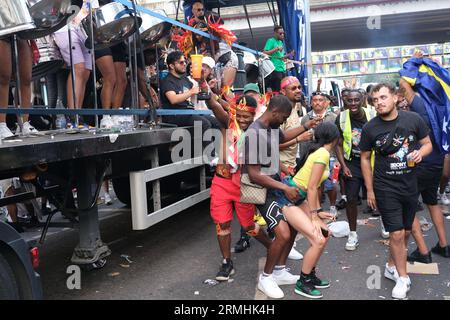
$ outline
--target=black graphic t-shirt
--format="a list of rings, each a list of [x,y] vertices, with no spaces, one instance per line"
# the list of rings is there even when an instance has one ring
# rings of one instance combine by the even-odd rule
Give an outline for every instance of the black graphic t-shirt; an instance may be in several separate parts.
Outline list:
[[[373,119],[363,127],[360,145],[361,151],[368,151],[375,150],[374,185],[374,189],[398,194],[411,195],[417,193],[417,187],[415,169],[407,166],[407,155],[416,149],[419,141],[428,135],[429,129],[421,117],[414,113],[399,111],[399,115],[395,120],[389,121],[384,121],[378,116]],[[383,155],[376,150],[384,146],[390,134],[394,131],[403,133],[393,135],[392,145],[397,146],[402,145],[395,153],[387,155]],[[396,127],[401,128],[395,131]]]
[[[362,129],[367,122],[366,116],[359,120],[353,119],[351,115],[350,117],[352,133],[352,144],[351,157],[349,161],[345,159],[345,163],[352,173],[352,177],[362,178],[362,175],[360,161],[361,152],[359,144],[360,144]],[[340,114],[336,119],[335,123],[339,130],[342,138],[343,138],[343,133],[340,124]]]

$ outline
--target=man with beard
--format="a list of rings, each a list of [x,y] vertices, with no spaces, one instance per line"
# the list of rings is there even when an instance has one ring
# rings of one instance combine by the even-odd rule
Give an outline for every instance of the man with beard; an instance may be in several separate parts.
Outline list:
[[[161,96],[162,108],[169,109],[194,109],[191,98],[199,93],[199,88],[198,84],[194,85],[186,76],[186,59],[180,51],[174,51],[169,54],[167,58],[167,64],[169,68],[169,74],[161,82]],[[218,127],[217,121],[214,117],[207,115],[177,115],[175,116],[167,116],[163,117],[163,122],[171,123],[180,126],[193,126],[195,121],[201,121],[202,125],[202,130],[205,131],[212,127]]]
[[[282,79],[281,84],[281,89],[280,93],[288,98],[292,105],[292,111],[289,117],[279,128],[284,131],[301,126],[298,107],[302,112],[303,110],[300,104],[302,97],[302,87],[299,81],[296,77],[290,76]],[[296,172],[296,162],[299,142],[312,141],[312,131],[306,131],[299,136],[294,140],[283,143],[279,146],[280,151],[281,171],[286,175],[294,175]],[[292,248],[289,254],[288,258],[294,260],[301,260],[304,256],[295,249],[296,243],[294,242],[291,244]]]
[[[360,144],[361,156],[361,167],[367,191],[368,206],[379,209],[385,228],[389,232],[390,254],[384,273],[385,277],[396,282],[391,295],[395,299],[405,299],[410,288],[411,283],[406,270],[406,247],[408,236],[411,230],[417,209],[418,191],[415,165],[421,162],[423,158],[430,154],[432,150],[432,144],[428,134],[429,130],[422,118],[415,113],[400,111],[396,108],[397,99],[394,86],[383,83],[375,86],[372,90],[372,97],[375,108],[378,115],[363,127]],[[375,162],[374,169],[372,172],[371,159],[372,151],[375,151]]]
[[[361,168],[360,159],[360,149],[359,145],[363,126],[376,115],[374,112],[362,107],[364,97],[358,89],[348,90],[345,102],[346,109],[336,118],[336,123],[341,133],[341,139],[336,149],[337,157],[341,165],[343,176],[347,201],[346,210],[347,217],[350,227],[350,233],[344,249],[351,251],[355,250],[359,245],[358,236],[356,232],[358,208],[357,207],[358,196],[360,191],[364,184]]]

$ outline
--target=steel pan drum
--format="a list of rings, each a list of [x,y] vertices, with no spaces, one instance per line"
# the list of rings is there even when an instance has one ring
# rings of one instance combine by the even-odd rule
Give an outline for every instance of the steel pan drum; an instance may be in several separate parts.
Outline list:
[[[274,70],[275,72],[275,67],[273,63],[269,60],[271,59],[265,59],[260,61],[260,74],[265,78],[269,76]]]
[[[141,38],[144,44],[148,44],[150,45],[155,44],[164,37],[170,34],[171,24],[160,19],[144,13],[140,13],[143,21],[141,26],[139,30]],[[164,10],[160,9],[153,10],[153,11],[167,18],[167,16]]]
[[[40,56],[39,61],[32,69],[32,80],[36,80],[53,73],[58,71],[62,67],[64,66],[64,61],[58,48],[56,45],[52,36],[45,36],[47,37],[37,39],[35,40],[38,47]]]
[[[0,6],[0,38],[17,33],[21,31],[28,30],[35,28],[35,25],[31,16],[28,9],[27,5],[26,0],[2,0]]]
[[[254,54],[251,53],[247,51],[244,51],[243,54],[243,59],[245,64],[251,64],[256,66],[258,65],[257,60]]]
[[[113,46],[122,42],[134,33],[142,24],[142,18],[138,17],[137,18],[139,26],[135,26],[135,19],[133,16],[134,12],[121,4],[113,2],[94,10],[93,15],[93,22],[94,44],[95,49],[102,49]],[[91,24],[90,15],[82,20],[82,27],[88,38],[85,43],[87,48],[91,49]]]
[[[36,26],[36,29],[21,33],[21,37],[27,39],[41,38],[55,32],[65,26],[69,17],[75,12],[72,8],[72,5],[81,8],[83,1],[79,0],[27,0],[30,6],[29,10]]]

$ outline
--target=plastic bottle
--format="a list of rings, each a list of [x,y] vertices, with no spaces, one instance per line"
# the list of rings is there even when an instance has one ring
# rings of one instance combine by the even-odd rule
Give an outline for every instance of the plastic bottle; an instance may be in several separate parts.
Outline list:
[[[56,129],[65,129],[67,124],[66,117],[62,114],[58,114],[55,121],[55,125]],[[56,109],[64,109],[64,107],[61,100],[59,99],[58,98],[56,105]]]
[[[339,176],[340,167],[339,163],[335,162],[333,166],[332,175],[332,183],[335,184],[338,182]]]

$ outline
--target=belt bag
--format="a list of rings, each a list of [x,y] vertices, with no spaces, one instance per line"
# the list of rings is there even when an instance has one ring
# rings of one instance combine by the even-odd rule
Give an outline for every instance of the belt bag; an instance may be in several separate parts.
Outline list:
[[[240,203],[260,204],[264,204],[266,202],[267,192],[266,188],[256,184],[252,183],[248,174],[241,174],[240,187]]]

